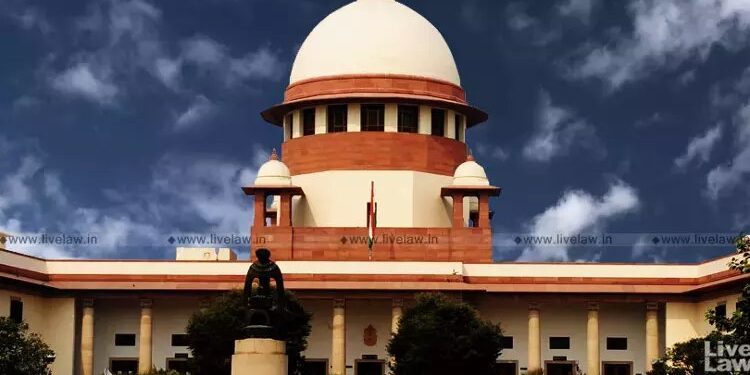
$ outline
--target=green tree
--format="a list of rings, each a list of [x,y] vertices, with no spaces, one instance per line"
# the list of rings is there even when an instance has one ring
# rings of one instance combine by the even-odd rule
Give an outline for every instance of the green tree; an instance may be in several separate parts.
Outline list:
[[[725,341],[726,337],[722,334],[717,332],[713,332],[705,337],[696,338],[683,342],[675,344],[672,348],[667,349],[665,356],[656,361],[653,365],[653,370],[648,373],[651,375],[705,375],[705,357],[704,346],[705,341],[710,341],[713,348],[720,341]],[[724,374],[715,372],[711,374],[722,375]]]
[[[236,290],[227,293],[214,300],[209,307],[193,314],[186,329],[188,344],[193,356],[192,365],[197,375],[229,375],[231,371],[231,356],[234,352],[234,341],[243,338],[243,328],[248,324],[245,320],[248,307],[245,302],[242,291]],[[287,353],[289,360],[289,375],[296,375],[301,373],[304,362],[301,353],[307,348],[307,338],[311,331],[310,322],[311,314],[307,313],[293,294],[287,291],[287,308],[290,312],[292,318],[288,326]]]
[[[18,323],[6,317],[0,317],[0,374],[7,375],[51,375],[48,365],[54,356],[54,352],[41,339],[39,335],[28,332],[28,325],[25,323]]]
[[[394,375],[453,375],[458,374],[489,375],[495,373],[497,359],[501,352],[502,332],[499,326],[480,319],[475,310],[467,304],[453,301],[443,294],[427,293],[417,295],[415,306],[405,310],[399,324],[398,332],[387,346],[388,353],[396,360],[391,370]]]
[[[703,375],[705,371],[705,353],[704,342],[709,341],[714,348],[720,340],[725,344],[733,344],[742,345],[750,342],[750,284],[746,284],[737,303],[737,309],[731,317],[719,315],[714,308],[706,312],[706,318],[716,329],[705,337],[695,338],[683,343],[679,343],[668,349],[665,355],[653,364],[653,370],[647,374],[652,375]],[[739,235],[736,240],[737,255],[730,260],[729,268],[744,274],[750,274],[750,236]],[[722,375],[731,373],[712,372],[712,374]]]
[[[744,286],[744,287],[736,305],[736,311],[729,317],[720,315],[713,309],[708,311],[706,315],[709,322],[715,326],[716,330],[727,334],[725,343],[741,345],[750,343],[750,282]],[[744,274],[750,274],[750,235],[740,236],[736,239],[737,255],[733,257],[729,265],[729,268]]]

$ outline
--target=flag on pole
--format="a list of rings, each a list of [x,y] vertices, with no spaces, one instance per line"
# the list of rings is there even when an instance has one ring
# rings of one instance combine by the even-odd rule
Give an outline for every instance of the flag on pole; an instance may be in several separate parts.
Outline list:
[[[375,221],[376,209],[374,198],[374,181],[371,181],[371,195],[369,207],[368,218],[368,256],[371,261],[372,259],[372,248],[374,243],[375,237],[375,231],[376,225]]]

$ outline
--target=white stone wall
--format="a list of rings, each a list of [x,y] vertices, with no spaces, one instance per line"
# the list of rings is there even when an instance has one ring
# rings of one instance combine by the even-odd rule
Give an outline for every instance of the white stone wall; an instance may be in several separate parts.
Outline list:
[[[40,335],[42,339],[56,353],[56,360],[50,367],[54,375],[65,375],[72,374],[74,363],[75,331],[75,300],[71,298],[45,298],[21,292],[0,289],[0,316],[9,316],[11,298],[19,298],[23,304],[23,319],[29,326],[29,330]]]
[[[166,369],[168,358],[174,358],[176,353],[190,353],[187,347],[182,346],[178,347],[171,346],[171,338],[173,334],[181,334],[186,333],[186,329],[190,316],[199,309],[200,300],[196,298],[187,299],[183,298],[177,299],[155,299],[153,302],[153,333],[152,337],[153,343],[153,365],[158,369]]]
[[[422,172],[404,171],[328,171],[292,176],[292,183],[303,188],[306,196],[293,199],[293,226],[341,227],[366,227],[366,205],[370,197],[370,180],[375,182],[375,198],[378,203],[378,227],[450,227],[452,203],[440,197],[440,188],[452,184],[452,177]]]
[[[94,373],[99,374],[109,367],[110,358],[138,358],[138,350],[140,319],[140,305],[138,299],[96,299],[94,306]],[[135,346],[115,346],[115,333],[120,334],[136,334]]]

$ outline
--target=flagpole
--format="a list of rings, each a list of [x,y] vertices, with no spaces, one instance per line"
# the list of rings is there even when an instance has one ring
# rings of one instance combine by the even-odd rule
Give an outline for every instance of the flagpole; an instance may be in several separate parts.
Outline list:
[[[369,220],[368,221],[368,234],[369,238],[368,245],[368,258],[371,262],[373,255],[372,249],[374,241],[375,231],[375,214],[374,191],[374,181],[371,181],[371,192],[370,205],[368,215]]]

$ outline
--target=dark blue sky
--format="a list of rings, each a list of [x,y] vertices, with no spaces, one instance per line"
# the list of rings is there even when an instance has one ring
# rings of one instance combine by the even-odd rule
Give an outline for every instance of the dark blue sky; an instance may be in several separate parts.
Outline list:
[[[676,262],[701,260],[733,251],[731,246],[666,246],[651,243],[655,233],[739,233],[750,224],[750,69],[750,7],[741,2],[677,0],[647,1],[560,0],[554,1],[403,1],[432,22],[442,33],[453,51],[470,102],[488,112],[491,120],[468,131],[468,143],[494,184],[503,187],[503,195],[492,203],[497,240],[496,259]],[[317,21],[349,1],[278,0],[64,1],[60,2],[0,0],[0,230],[15,233],[96,233],[100,239],[98,246],[18,246],[14,249],[43,256],[172,258],[174,252],[163,240],[173,233],[246,233],[250,222],[250,204],[238,187],[252,181],[256,169],[283,137],[279,128],[263,123],[258,112],[281,100],[296,50]],[[542,234],[611,233],[620,246],[536,247],[508,243],[518,234]]]

